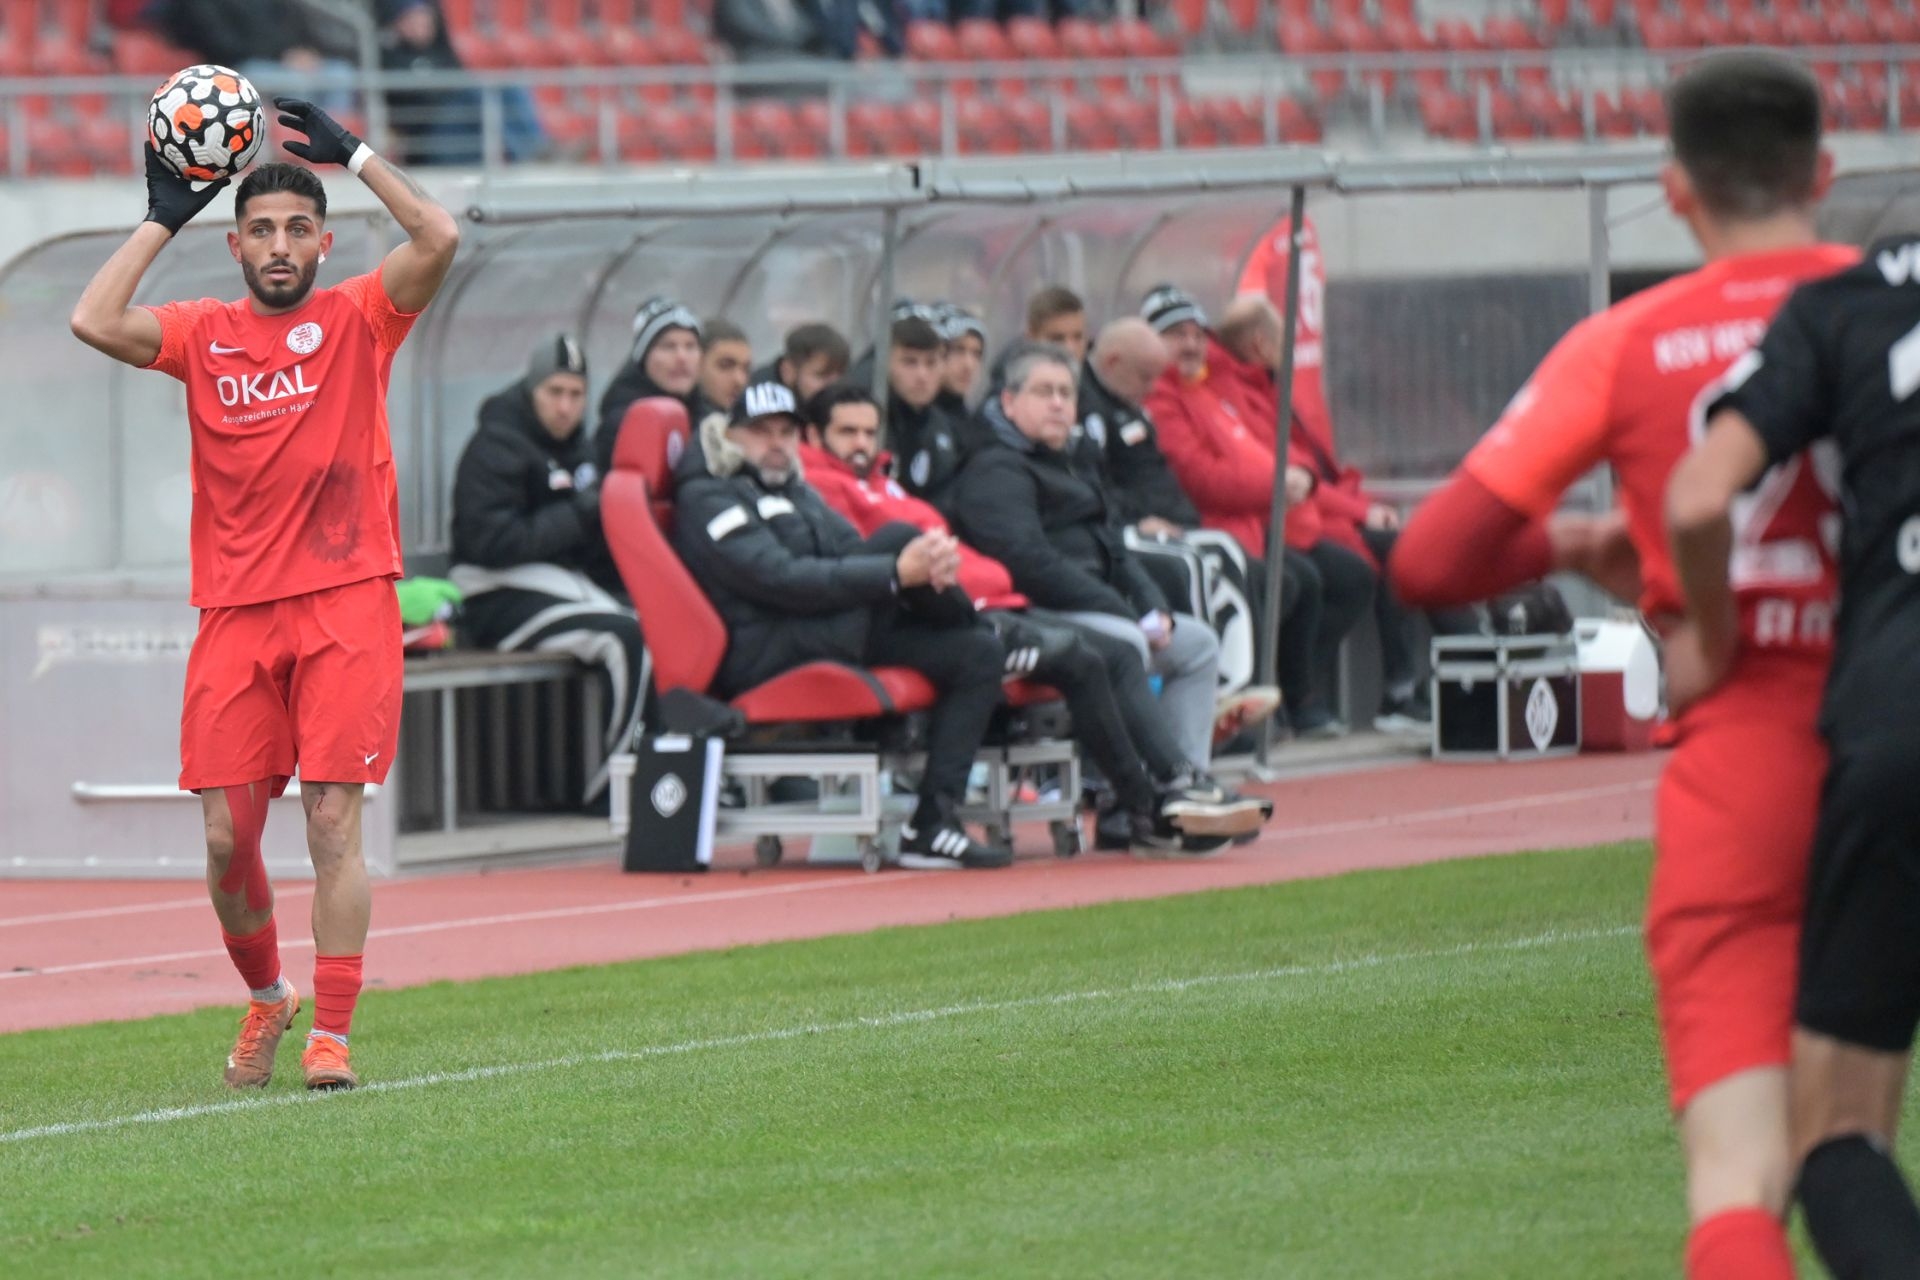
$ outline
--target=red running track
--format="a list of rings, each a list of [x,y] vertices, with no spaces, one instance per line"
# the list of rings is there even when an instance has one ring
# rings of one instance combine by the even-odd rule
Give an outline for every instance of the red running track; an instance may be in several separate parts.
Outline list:
[[[702,876],[630,877],[609,864],[513,869],[378,883],[368,953],[369,986],[393,987],[521,973],[692,951],[1266,883],[1475,855],[1566,847],[1648,836],[1659,756],[1637,754],[1481,765],[1421,763],[1275,783],[1276,816],[1259,841],[1200,863],[1137,862],[1123,855],[1091,853],[1069,862],[1038,854],[1048,847],[1044,831],[1022,832],[1022,859],[1011,871],[958,873],[863,872],[808,867],[717,871]],[[241,994],[204,896],[190,882],[24,881],[0,887],[0,1032],[127,1018],[237,1003]],[[312,943],[304,922],[312,886],[298,883],[280,893],[281,939],[289,973],[298,986],[310,973]]]

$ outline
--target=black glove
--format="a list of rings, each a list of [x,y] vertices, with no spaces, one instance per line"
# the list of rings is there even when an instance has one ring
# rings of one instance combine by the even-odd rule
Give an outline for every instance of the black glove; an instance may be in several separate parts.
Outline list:
[[[148,210],[144,220],[157,223],[174,235],[230,184],[231,178],[226,176],[195,191],[189,180],[181,177],[168,166],[149,141],[146,146],[146,181],[148,196]]]
[[[306,134],[307,142],[286,142],[282,144],[289,153],[313,165],[334,164],[346,166],[362,145],[362,141],[342,126],[323,110],[308,101],[292,97],[275,97],[274,104],[281,112],[279,124]]]

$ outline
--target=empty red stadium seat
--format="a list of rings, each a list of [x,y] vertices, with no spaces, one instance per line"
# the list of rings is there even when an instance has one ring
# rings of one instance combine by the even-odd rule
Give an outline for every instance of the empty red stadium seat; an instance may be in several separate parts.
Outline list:
[[[1422,89],[1417,97],[1417,109],[1423,126],[1430,135],[1456,141],[1471,141],[1479,136],[1476,108],[1472,100],[1462,94],[1444,89]]]
[[[1614,139],[1635,137],[1639,132],[1637,124],[1631,112],[1625,108],[1611,95],[1603,91],[1595,94],[1594,99],[1596,132],[1601,137]]]
[[[1021,136],[1005,104],[985,97],[962,100],[958,106],[958,139],[961,154],[1015,155],[1022,150]]]
[[[1221,138],[1217,124],[1204,104],[1190,100],[1183,100],[1176,106],[1175,123],[1175,134],[1178,145],[1187,148],[1206,148],[1219,145]]]
[[[1293,144],[1319,143],[1324,139],[1324,132],[1320,120],[1302,103],[1292,98],[1281,98],[1277,107],[1279,134],[1283,142]]]
[[[1150,59],[1176,56],[1180,51],[1179,44],[1158,31],[1145,21],[1136,18],[1118,20],[1111,24],[1124,54],[1128,57]]]
[[[932,62],[960,61],[962,56],[952,28],[945,23],[930,21],[917,21],[908,26],[906,32],[906,47],[909,58]]]
[[[1222,8],[1229,28],[1240,35],[1251,35],[1259,28],[1263,6],[1259,0],[1223,0]],[[1180,25],[1182,30],[1190,37],[1199,35],[1204,28],[1205,2],[1197,6],[1201,13],[1202,21],[1199,27],[1189,25],[1184,19]]]
[[[1491,49],[1520,51],[1544,49],[1544,41],[1534,28],[1521,19],[1509,17],[1496,17],[1488,19],[1483,28],[1483,36],[1486,46]]]
[[[1618,13],[1618,0],[1585,0],[1585,10],[1588,23],[1597,28],[1609,28],[1616,24]]]
[[[1056,60],[1063,56],[1059,40],[1051,26],[1042,19],[1016,16],[1005,25],[1007,39],[1013,50],[1020,57],[1032,60]]]
[[[1023,149],[1029,152],[1047,152],[1055,150],[1053,135],[1053,114],[1049,100],[1036,97],[1022,97],[1005,103],[1008,120],[1015,130]]]
[[[1458,19],[1445,19],[1435,23],[1433,30],[1435,43],[1439,48],[1456,52],[1472,52],[1484,50],[1486,46],[1481,34],[1468,23]]]
[[[1073,150],[1092,151],[1109,151],[1118,149],[1120,135],[1099,105],[1086,99],[1074,99],[1069,102],[1066,109],[1069,145]]]
[[[960,57],[974,61],[1011,61],[1016,56],[1013,48],[1001,26],[995,21],[984,19],[966,19],[956,25],[955,34]]]
[[[1890,4],[1870,11],[1868,18],[1873,38],[1865,43],[1920,43],[1920,11],[1895,7]]]
[[[727,648],[725,625],[667,540],[663,526],[671,521],[674,467],[691,436],[685,409],[674,401],[649,397],[630,407],[620,426],[611,470],[602,483],[602,524],[617,566],[632,591],[635,607],[647,632],[657,688],[708,692]],[[861,669],[827,661],[800,666],[739,695],[731,702],[751,723],[824,722],[865,719],[931,708],[937,698],[932,685],[918,673],[902,668]]]
[[[135,28],[118,32],[114,37],[110,56],[113,70],[121,74],[149,76],[162,78],[195,61],[194,55],[170,43],[155,33]]]
[[[1755,45],[1780,46],[1786,42],[1778,17],[1771,11],[1756,9],[1743,15],[1737,16],[1734,21],[1734,33],[1736,38],[1746,43]]]
[[[1695,34],[1680,17],[1664,13],[1652,13],[1645,17],[1641,25],[1642,41],[1649,50],[1668,51],[1694,47]]]

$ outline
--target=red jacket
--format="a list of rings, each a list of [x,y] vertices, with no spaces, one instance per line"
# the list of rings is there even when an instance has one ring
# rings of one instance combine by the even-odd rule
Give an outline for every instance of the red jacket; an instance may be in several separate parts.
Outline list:
[[[1347,547],[1372,563],[1374,557],[1359,533],[1373,501],[1362,493],[1360,472],[1339,467],[1327,439],[1319,429],[1309,425],[1306,416],[1295,413],[1289,438],[1289,461],[1313,473],[1316,484],[1308,501],[1289,505],[1285,541],[1290,548],[1304,549],[1325,538]],[[1237,358],[1214,341],[1209,348],[1209,368],[1236,390],[1243,414],[1260,425],[1263,440],[1271,450],[1278,415],[1277,381],[1270,371]]]
[[[1159,432],[1161,445],[1181,485],[1200,511],[1203,525],[1231,534],[1253,556],[1265,556],[1274,474],[1272,410],[1262,425],[1259,403],[1242,376],[1243,367],[1217,345],[1210,353],[1208,371],[1191,383],[1170,366],[1149,394],[1145,406]],[[1304,549],[1320,539],[1317,521],[1309,503],[1291,504],[1283,538],[1287,546]],[[1305,463],[1290,451],[1292,461]]]
[[[878,457],[864,480],[847,464],[823,449],[802,443],[799,450],[806,480],[833,510],[847,519],[864,536],[869,536],[887,523],[904,522],[924,531],[951,532],[947,522],[932,505],[907,493],[889,474],[891,457],[883,453]],[[1027,599],[1014,591],[1011,573],[1000,563],[962,543],[959,583],[978,609],[1019,609],[1027,606]]]

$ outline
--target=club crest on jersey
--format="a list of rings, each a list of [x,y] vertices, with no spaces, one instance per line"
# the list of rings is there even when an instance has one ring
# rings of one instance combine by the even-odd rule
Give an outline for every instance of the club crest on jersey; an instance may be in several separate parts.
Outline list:
[[[313,322],[305,322],[294,327],[287,335],[286,342],[289,349],[298,355],[308,355],[318,350],[322,343],[324,335],[321,326]]]

